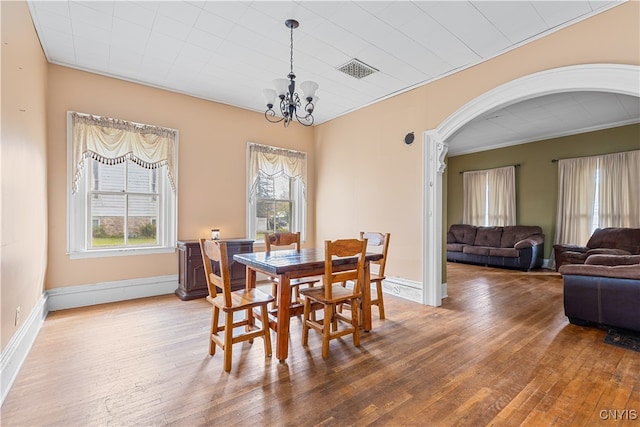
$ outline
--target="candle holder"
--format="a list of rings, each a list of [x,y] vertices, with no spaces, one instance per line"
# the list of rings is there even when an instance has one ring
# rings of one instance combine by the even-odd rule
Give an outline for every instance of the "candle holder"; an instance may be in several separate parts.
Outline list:
[[[211,239],[214,240],[220,240],[220,230],[218,229],[211,229]]]

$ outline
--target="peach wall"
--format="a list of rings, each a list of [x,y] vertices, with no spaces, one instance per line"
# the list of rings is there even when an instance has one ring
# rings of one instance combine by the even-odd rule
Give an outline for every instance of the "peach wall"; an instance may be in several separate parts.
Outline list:
[[[316,132],[318,189],[317,194],[317,241],[332,237],[336,233],[353,234],[363,227],[392,232],[386,275],[421,281],[422,265],[421,241],[422,231],[422,157],[421,135],[423,131],[436,128],[441,122],[466,103],[493,88],[520,77],[544,70],[571,65],[593,63],[640,64],[640,32],[638,21],[640,14],[640,3],[635,1],[622,4],[595,16],[483,63],[318,126]],[[416,142],[409,148],[401,140],[408,130],[416,131]],[[360,159],[357,164],[350,162],[354,158]]]
[[[70,110],[179,129],[178,198],[178,239],[187,240],[207,236],[213,226],[220,228],[224,237],[245,237],[246,161],[246,145],[248,141],[304,151],[308,153],[308,177],[314,177],[314,160],[313,129],[292,124],[287,130],[280,124],[269,124],[261,113],[252,112],[184,95],[50,64],[47,112],[49,182],[50,205],[49,210],[49,267],[46,279],[46,288],[51,288],[166,275],[177,274],[177,254],[142,255],[93,259],[70,259],[66,253],[66,199],[67,195],[66,146],[66,111]],[[314,181],[309,178],[308,199],[308,246],[313,245],[315,200]]]
[[[47,65],[37,37],[25,2],[0,2],[2,32],[1,51],[1,107],[1,200],[0,255],[1,259],[0,278],[1,347],[3,351],[9,341],[42,297],[44,279],[47,262],[46,252],[47,244],[46,130],[45,99]],[[15,313],[19,305],[21,313],[19,323],[15,325]]]

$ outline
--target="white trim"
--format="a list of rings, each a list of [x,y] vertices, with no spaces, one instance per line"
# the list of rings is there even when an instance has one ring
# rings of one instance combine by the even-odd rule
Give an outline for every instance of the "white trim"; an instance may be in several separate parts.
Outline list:
[[[499,86],[477,97],[463,106],[447,118],[435,130],[444,142],[455,132],[470,121],[482,114],[527,100],[551,94],[581,91],[595,91],[615,93],[640,97],[640,66],[621,64],[583,64],[546,70],[522,77]]]
[[[383,292],[392,295],[400,297],[404,299],[419,303],[423,303],[424,294],[424,290],[421,282],[406,279],[399,277],[387,277],[383,282]]]
[[[47,297],[44,293],[41,298],[25,320],[18,329],[0,355],[0,406],[2,405],[33,345],[47,314],[45,310]]]
[[[70,259],[102,258],[107,257],[124,256],[147,255],[152,254],[175,253],[177,249],[175,247],[150,247],[132,248],[134,247],[125,248],[93,250],[82,252],[72,252],[68,253]]]
[[[174,293],[178,285],[178,275],[173,275],[162,276],[89,284],[51,289],[47,291],[48,299],[47,312],[66,309],[147,297],[170,294]]]
[[[623,64],[583,64],[546,70],[522,77],[499,86],[481,95],[464,105],[448,117],[436,128],[424,132],[423,141],[425,147],[423,154],[423,242],[424,259],[422,272],[425,302],[431,305],[441,305],[437,295],[444,290],[439,284],[441,278],[434,280],[434,272],[429,269],[441,265],[438,261],[442,256],[442,249],[429,240],[433,236],[441,238],[443,225],[442,210],[442,195],[434,202],[434,192],[430,190],[429,174],[441,167],[438,156],[430,156],[427,151],[434,145],[444,142],[458,130],[479,115],[530,99],[550,94],[580,91],[593,91],[608,92],[640,97],[640,66]],[[435,222],[433,218],[439,215]],[[432,214],[431,207],[435,209]]]
[[[528,138],[501,143],[463,150],[459,150],[449,156],[451,157],[457,156],[491,150],[534,142],[574,135],[625,126],[633,124],[640,123],[640,117],[628,120],[609,124],[598,125],[567,131],[543,134],[533,138]]]

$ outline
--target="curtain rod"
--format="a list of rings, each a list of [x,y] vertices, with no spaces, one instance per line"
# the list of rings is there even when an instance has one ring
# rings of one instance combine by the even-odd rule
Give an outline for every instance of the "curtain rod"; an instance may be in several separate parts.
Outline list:
[[[522,166],[519,164],[511,164],[513,165],[509,165],[493,168],[490,169],[495,169],[503,167],[507,167],[511,166],[516,167]],[[466,172],[482,171],[480,170],[463,170],[465,171],[461,171],[458,173],[462,174]],[[481,169],[484,170],[489,170],[487,169]]]
[[[617,154],[621,153],[637,151],[638,150],[624,150],[624,151],[608,153],[594,155],[582,156],[573,157],[569,158],[553,159],[551,161],[552,163],[556,163],[560,160],[574,159],[578,158],[595,157],[603,156],[613,154]]]

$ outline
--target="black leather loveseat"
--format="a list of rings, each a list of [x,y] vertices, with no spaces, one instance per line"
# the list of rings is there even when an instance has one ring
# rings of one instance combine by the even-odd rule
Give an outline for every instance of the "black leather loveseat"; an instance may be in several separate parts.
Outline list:
[[[541,227],[537,226],[524,226],[485,227],[462,224],[453,224],[447,234],[447,260],[450,261],[519,269],[525,271],[541,267],[543,262],[544,238]]]
[[[599,325],[640,331],[640,255],[609,255],[595,254],[588,257],[584,264],[567,264],[560,267],[559,271],[563,276],[564,298],[564,309],[570,323],[581,325]]]

